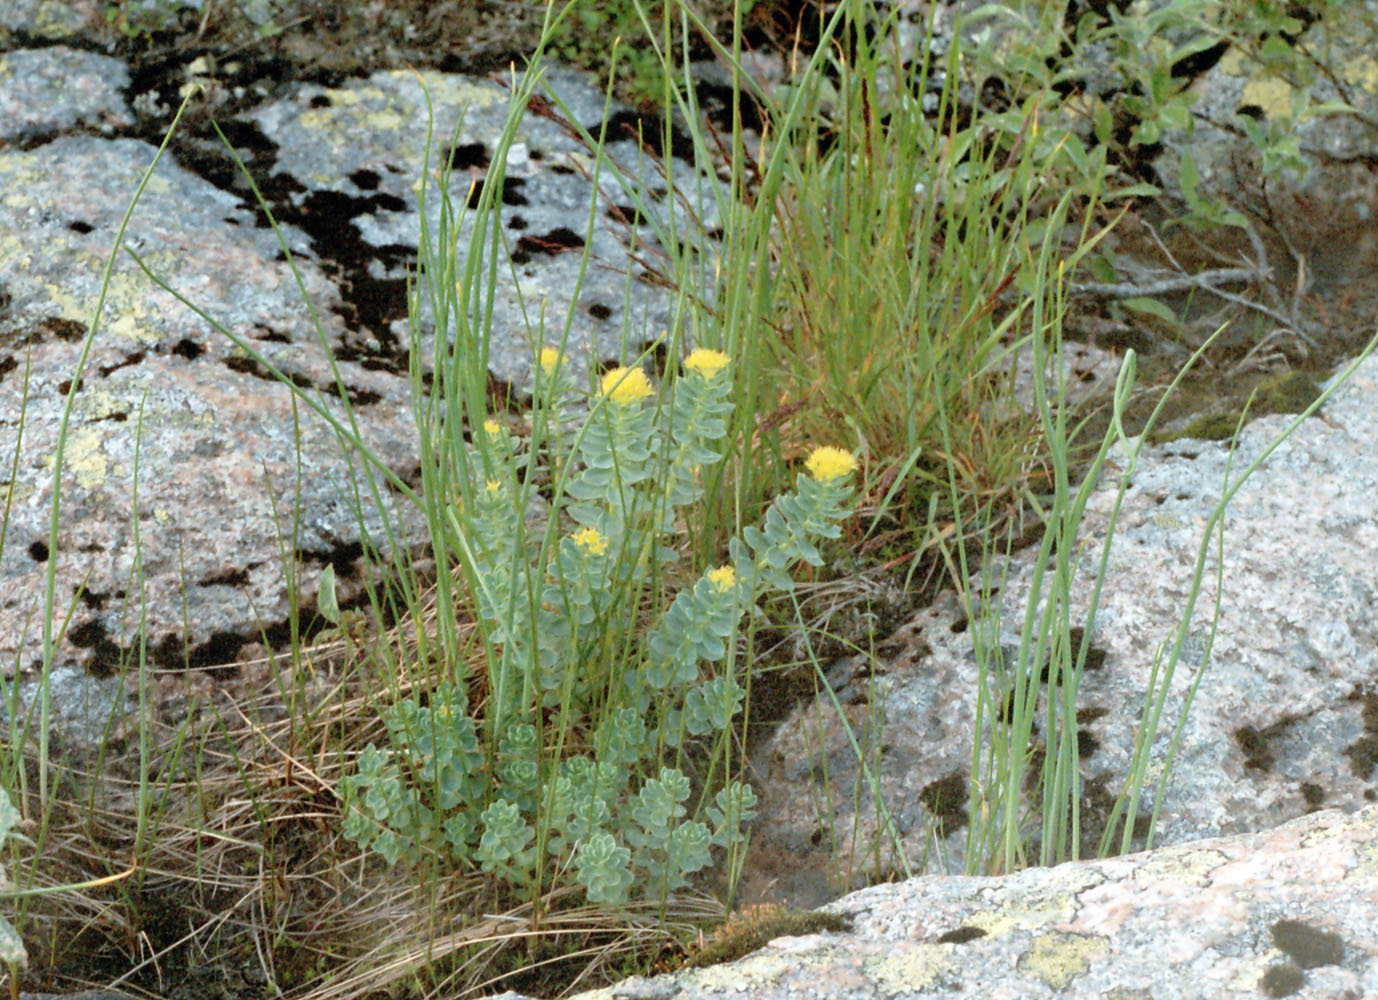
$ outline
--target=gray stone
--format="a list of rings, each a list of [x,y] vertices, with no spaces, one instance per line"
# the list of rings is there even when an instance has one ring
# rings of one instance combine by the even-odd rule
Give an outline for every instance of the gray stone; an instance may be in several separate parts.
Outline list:
[[[916,998],[961,995],[1007,998],[1095,998],[1099,1000],[1183,1000],[1290,995],[1318,1000],[1378,996],[1378,934],[1373,923],[1378,890],[1378,805],[1354,814],[1326,809],[1263,833],[1239,835],[1111,859],[1028,869],[1003,877],[932,876],[858,891],[826,908],[852,920],[849,932],[778,938],[758,952],[730,964],[680,972],[579,994],[577,1000],[666,997],[688,1000],[746,996],[767,1000]]]
[[[100,0],[8,0],[0,10],[0,43],[6,39],[7,30],[42,39],[70,38],[93,24],[99,16]]]
[[[632,230],[610,214],[620,204],[631,217],[638,194],[624,189],[611,167],[599,167],[560,121],[535,113],[526,116],[508,153],[499,210],[511,265],[501,264],[492,313],[488,368],[500,381],[529,385],[533,342],[544,315],[546,343],[559,342],[569,300],[579,281],[586,241],[589,256],[565,350],[581,372],[590,361],[621,356],[624,338],[633,349],[680,325],[673,297],[654,284],[643,265],[629,266],[629,256],[658,263],[662,249],[644,223],[636,244],[628,245]],[[456,167],[447,193],[451,204],[465,205],[472,185],[482,182],[507,116],[512,92],[500,81],[394,69],[330,88],[307,84],[247,115],[277,147],[273,174],[287,176],[303,187],[294,202],[322,190],[374,201],[379,207],[354,219],[360,241],[378,257],[372,277],[401,281],[412,270],[422,224],[415,189],[424,161],[429,96],[434,115],[431,171],[438,169],[442,151],[453,143]],[[581,74],[557,68],[546,71],[543,95],[550,113],[597,135],[604,112],[604,95]],[[638,152],[621,125],[612,124],[606,153],[631,173],[638,169]],[[642,206],[663,218],[675,212],[682,229],[688,220],[649,164],[642,164],[660,204]],[[440,233],[442,197],[436,183],[427,189],[429,232]],[[428,337],[435,330],[429,295],[423,287],[419,320]],[[590,217],[590,178],[597,170],[606,196]],[[453,236],[462,248],[471,236],[473,216],[466,212]],[[674,164],[676,184],[692,191],[688,165]],[[403,342],[407,335],[407,318],[392,319],[390,335]],[[717,220],[705,202],[699,214],[703,230],[713,229]]]
[[[134,125],[133,118],[120,92],[129,82],[128,70],[122,62],[111,58],[62,46],[54,46],[44,50],[22,50],[0,54],[0,140],[19,140],[42,133],[71,129],[79,125],[107,130]]]
[[[1356,809],[1378,798],[1378,628],[1378,465],[1371,439],[1378,413],[1378,358],[1369,358],[1334,396],[1270,456],[1236,495],[1224,520],[1225,556],[1219,623],[1208,664],[1202,658],[1210,631],[1217,566],[1209,548],[1201,593],[1166,697],[1139,814],[1146,817],[1192,682],[1202,672],[1178,745],[1158,818],[1157,845],[1271,828],[1321,807]],[[1034,551],[1012,557],[998,603],[999,635],[971,623],[954,597],[924,610],[879,648],[873,674],[864,661],[832,666],[839,703],[823,696],[788,717],[757,762],[764,804],[756,835],[761,846],[783,852],[793,870],[809,871],[823,865],[814,846],[834,835],[861,870],[874,871],[872,846],[879,842],[881,867],[903,868],[888,849],[896,838],[914,871],[962,871],[969,821],[983,806],[971,797],[971,766],[979,675],[973,640],[1000,652],[1011,671],[1034,573]],[[1092,658],[1076,696],[1083,804],[1082,856],[1094,853],[1109,806],[1124,788],[1156,656],[1182,616],[1205,526],[1225,482],[1228,451],[1221,443],[1182,441],[1143,453],[1124,500],[1091,638]],[[1108,475],[1092,496],[1080,536],[1083,554],[1073,591],[1071,625],[1084,625],[1116,482]],[[1294,418],[1273,415],[1246,426],[1230,471],[1235,479]],[[860,739],[884,811],[858,761],[848,727]],[[1035,748],[1044,746],[1045,692],[1039,696]],[[830,828],[816,804],[825,802],[836,810]],[[885,833],[887,813],[897,837]]]
[[[57,615],[82,594],[57,663],[111,668],[111,657],[130,652],[142,586],[149,623],[150,656],[167,666],[221,651],[233,655],[231,636],[253,639],[256,623],[283,621],[289,608],[278,542],[292,536],[292,503],[299,490],[303,506],[294,553],[318,569],[359,544],[358,526],[346,500],[351,480],[334,432],[205,321],[147,280],[125,254],[120,256],[68,429],[57,557]],[[0,327],[7,374],[0,383],[0,453],[19,456],[0,578],[0,661],[27,671],[39,662],[38,619],[46,583],[52,466],[65,396],[99,291],[102,268],[126,203],[155,150],[138,140],[64,136],[28,152],[0,151],[0,182],[9,193],[0,207],[0,246],[9,262]],[[273,259],[273,241],[230,196],[166,160],[159,166],[124,241],[218,321],[256,346],[346,424],[328,360],[287,264]],[[403,473],[416,462],[410,411],[397,378],[341,361],[341,374],[360,414],[363,440]],[[339,296],[316,266],[304,259],[298,267],[321,315],[327,343],[344,338],[344,324],[328,308]],[[415,530],[418,518],[383,492],[394,520]],[[383,535],[378,517],[366,512],[365,525],[381,544]],[[135,466],[139,468],[137,538],[133,526]],[[142,556],[142,581],[134,575],[136,549]]]

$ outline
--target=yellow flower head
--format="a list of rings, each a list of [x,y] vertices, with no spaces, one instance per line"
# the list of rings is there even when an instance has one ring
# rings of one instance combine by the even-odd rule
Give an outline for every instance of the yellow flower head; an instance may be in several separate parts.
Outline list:
[[[725,565],[708,571],[707,578],[721,591],[729,591],[735,584],[735,569],[730,565]]]
[[[857,462],[850,452],[836,447],[824,446],[814,450],[806,461],[806,467],[810,475],[818,482],[828,482],[848,474],[857,469]]]
[[[541,369],[548,375],[553,374],[563,361],[558,348],[547,346],[542,348],[540,355],[539,362]]]
[[[603,375],[600,386],[601,394],[610,398],[612,402],[623,405],[629,405],[642,401],[651,395],[653,391],[651,384],[643,369],[633,368],[617,367]]]
[[[572,535],[572,540],[576,546],[586,554],[593,555],[601,555],[606,551],[607,543],[597,530],[591,527],[584,527]]]
[[[699,349],[692,352],[683,362],[685,369],[707,378],[711,377],[726,367],[729,362],[728,356],[721,351],[706,349]]]
[[[489,418],[484,421],[483,426],[484,431],[491,436],[496,436],[500,434],[502,429],[500,425],[496,420]]]
[[[486,481],[485,486],[487,492],[491,495],[497,495],[501,488],[501,483],[497,480],[490,480],[492,479]]]

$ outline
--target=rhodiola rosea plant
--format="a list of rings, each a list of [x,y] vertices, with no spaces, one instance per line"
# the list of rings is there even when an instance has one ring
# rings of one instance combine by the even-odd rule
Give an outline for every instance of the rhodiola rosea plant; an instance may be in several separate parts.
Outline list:
[[[485,420],[468,450],[447,525],[484,634],[487,668],[481,704],[472,699],[473,677],[441,682],[425,695],[400,698],[385,714],[389,743],[368,746],[343,784],[346,835],[394,864],[434,857],[496,875],[515,889],[534,890],[570,882],[582,886],[590,903],[619,904],[633,895],[661,900],[711,863],[711,849],[735,846],[755,813],[756,794],[731,774],[732,726],[742,713],[747,692],[733,656],[739,625],[764,594],[793,587],[788,569],[800,561],[821,565],[817,541],[837,536],[850,494],[851,453],[828,446],[813,451],[792,492],[774,499],[759,526],[748,526],[730,543],[727,562],[697,572],[648,623],[645,611],[678,561],[677,523],[703,497],[704,470],[719,461],[732,407],[731,360],[720,351],[696,349],[659,394],[641,367],[617,368],[604,374],[578,430],[548,416],[568,413],[575,391],[560,352],[546,347],[539,359],[530,439],[521,442],[496,420]],[[540,535],[527,522],[534,455],[548,455],[553,497]]]

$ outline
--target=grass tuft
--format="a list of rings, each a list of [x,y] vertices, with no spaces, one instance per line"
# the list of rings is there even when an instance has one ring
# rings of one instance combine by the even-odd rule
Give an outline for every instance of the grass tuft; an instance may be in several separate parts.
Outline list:
[[[859,0],[842,0],[822,16],[775,85],[744,72],[746,2],[712,18],[677,3],[550,4],[474,206],[428,158],[444,141],[430,134],[418,184],[423,230],[411,289],[411,393],[423,469],[418,487],[366,448],[337,367],[338,401],[299,388],[230,329],[216,328],[293,391],[303,419],[326,420],[359,476],[341,488],[358,516],[367,572],[361,600],[341,608],[332,575],[309,581],[295,553],[301,510],[281,510],[283,575],[292,596],[288,646],[236,664],[246,683],[237,692],[154,676],[143,658],[144,621],[122,679],[139,716],[93,755],[57,755],[46,681],[66,625],[53,592],[63,461],[55,463],[42,692],[32,707],[12,701],[3,776],[30,842],[11,850],[16,920],[38,978],[60,977],[101,955],[115,987],[153,984],[170,963],[230,965],[281,995],[314,1000],[577,989],[645,970],[727,916],[746,860],[752,807],[747,759],[766,649],[787,635],[812,691],[838,708],[825,661],[837,649],[872,656],[877,635],[841,636],[833,616],[894,584],[943,579],[959,590],[983,670],[970,781],[969,869],[993,872],[1075,856],[1081,842],[1075,711],[1096,610],[1074,623],[1068,607],[1081,568],[1077,532],[1091,489],[1114,447],[1129,455],[1122,490],[1144,441],[1124,429],[1138,362],[1126,352],[1101,439],[1083,442],[1083,415],[1069,403],[1061,350],[1068,291],[1079,268],[1095,266],[1123,212],[1107,206],[1145,191],[1124,181],[1070,113],[1066,90],[1034,59],[991,97],[961,38],[943,49],[931,20],[905,51],[899,19]],[[653,148],[670,150],[680,129],[697,172],[677,186],[653,154],[621,164],[552,97],[538,105],[582,140],[591,181],[631,203],[652,279],[674,296],[670,329],[625,328],[620,366],[596,378],[598,359],[567,356],[575,315],[531,310],[532,405],[495,416],[487,369],[496,278],[511,267],[495,191],[550,52],[576,56],[612,25],[608,91],[631,79],[658,112]],[[817,795],[836,886],[924,868],[905,852],[877,778],[884,715],[877,707],[849,737],[873,819],[874,843],[837,829],[830,788]],[[689,964],[726,961],[779,935],[844,929],[841,918],[769,908],[740,911]],[[1185,625],[1146,698],[1130,786],[1115,804],[1101,850],[1128,846]],[[1035,578],[1013,663],[1003,661],[1000,575],[1019,538],[1036,541]],[[731,68],[730,126],[714,125],[692,84],[689,59],[708,50]],[[387,511],[390,495],[416,506],[428,529],[423,552],[393,524],[369,538],[365,510]],[[1267,453],[1223,488],[1211,525],[1219,545],[1224,504]],[[1031,358],[1030,406],[1016,406],[1016,371]],[[961,795],[961,776],[933,788],[930,811]],[[158,286],[197,308],[135,256]],[[1109,538],[1093,577],[1097,594],[1107,566]],[[1209,531],[1184,622],[1198,597]],[[81,358],[101,329],[98,304]],[[579,282],[592,263],[585,237]]]

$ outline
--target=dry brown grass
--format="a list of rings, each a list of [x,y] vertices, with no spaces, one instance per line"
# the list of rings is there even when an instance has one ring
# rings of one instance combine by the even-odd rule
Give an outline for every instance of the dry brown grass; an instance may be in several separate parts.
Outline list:
[[[218,668],[235,675],[209,692],[188,695],[189,679],[156,678],[160,704],[149,724],[149,805],[141,833],[138,737],[127,733],[109,742],[101,760],[67,761],[46,832],[28,831],[43,848],[19,869],[32,868],[35,884],[56,886],[133,869],[130,876],[94,891],[46,896],[23,919],[34,971],[49,981],[164,996],[198,975],[231,984],[231,995],[252,995],[269,984],[300,1000],[349,1000],[401,990],[427,996],[464,996],[502,989],[507,980],[561,990],[597,985],[642,966],[666,947],[722,916],[722,905],[708,895],[673,900],[670,911],[635,904],[616,912],[580,906],[569,888],[545,893],[538,904],[499,892],[491,877],[441,866],[390,870],[341,835],[338,784],[362,746],[388,738],[378,713],[382,703],[417,692],[422,671],[415,623],[383,631],[356,626],[352,635],[303,649],[295,676],[287,656],[264,657]],[[482,655],[475,644],[463,669],[482,677]],[[421,627],[434,636],[432,600]]]

